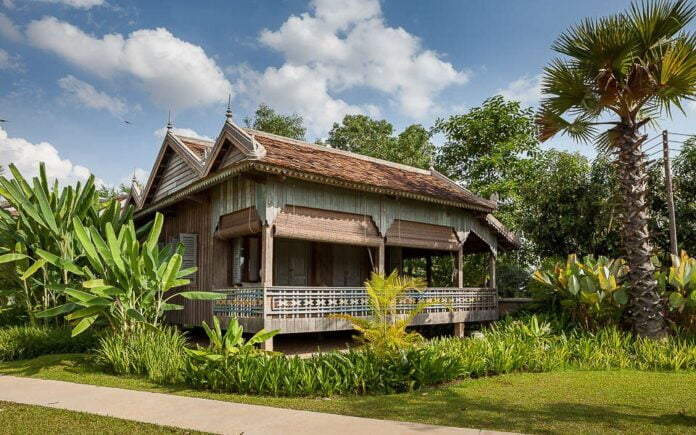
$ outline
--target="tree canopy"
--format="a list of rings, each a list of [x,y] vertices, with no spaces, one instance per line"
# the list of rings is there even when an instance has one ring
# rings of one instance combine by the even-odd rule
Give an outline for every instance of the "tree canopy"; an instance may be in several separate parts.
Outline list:
[[[278,114],[275,110],[263,103],[261,103],[255,112],[252,120],[247,116],[244,120],[245,125],[250,128],[298,140],[305,140],[306,128],[305,129],[303,118],[297,114],[286,115]]]
[[[431,165],[435,152],[435,148],[431,141],[431,133],[421,125],[417,124],[409,126],[397,136],[394,135],[394,126],[386,120],[376,120],[364,115],[346,115],[340,124],[334,123],[326,141],[318,143],[339,149],[421,168],[427,168]]]

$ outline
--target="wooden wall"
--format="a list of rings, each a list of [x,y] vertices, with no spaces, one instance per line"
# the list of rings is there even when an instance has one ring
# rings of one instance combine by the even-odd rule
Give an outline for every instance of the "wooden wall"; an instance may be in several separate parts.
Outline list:
[[[213,277],[215,272],[212,266],[212,261],[214,254],[214,241],[210,224],[210,215],[211,203],[207,197],[197,197],[196,201],[185,199],[165,210],[165,218],[161,238],[162,242],[169,243],[181,233],[198,233],[198,255],[197,262],[198,268],[196,284],[179,288],[177,290],[211,290],[213,281]],[[199,326],[204,319],[209,325],[212,320],[212,303],[208,301],[191,301],[183,299],[173,301],[184,306],[184,310],[168,312],[167,320],[173,323]]]
[[[154,202],[190,184],[197,179],[197,175],[193,168],[178,154],[170,150],[169,151],[171,154],[162,173],[161,180],[158,184],[157,189],[154,194]]]

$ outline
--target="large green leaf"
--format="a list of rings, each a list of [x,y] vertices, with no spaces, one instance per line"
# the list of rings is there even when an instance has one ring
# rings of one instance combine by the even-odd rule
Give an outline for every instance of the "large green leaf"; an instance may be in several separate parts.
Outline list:
[[[26,255],[17,253],[8,253],[10,254],[6,254],[0,255],[0,264],[2,264],[16,261],[31,258]]]
[[[33,263],[20,277],[20,280],[25,281],[29,278],[46,264],[46,260],[42,258]]]
[[[98,316],[94,315],[96,316],[87,317],[82,319],[76,326],[73,330],[71,334],[72,338],[82,333],[87,329],[94,323]]]
[[[53,317],[73,311],[77,306],[76,304],[72,303],[68,303],[37,313],[36,316],[38,318],[46,318]]]
[[[224,299],[225,295],[221,293],[217,292],[192,291],[191,291],[187,291],[185,292],[181,292],[177,294],[185,299],[194,300],[215,300]]]

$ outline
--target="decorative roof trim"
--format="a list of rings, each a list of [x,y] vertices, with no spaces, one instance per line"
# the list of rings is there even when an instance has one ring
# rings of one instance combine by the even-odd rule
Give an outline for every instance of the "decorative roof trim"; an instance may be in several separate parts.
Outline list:
[[[265,148],[255,140],[253,136],[248,133],[229,119],[227,119],[211,150],[205,163],[204,168],[201,174],[202,177],[209,175],[213,168],[214,164],[223,148],[226,141],[230,142],[235,146],[250,159],[259,159],[266,155]]]
[[[396,196],[427,202],[467,209],[488,213],[494,210],[492,209],[481,207],[462,201],[453,201],[394,189],[384,188],[366,184],[350,182],[331,177],[313,174],[301,171],[293,170],[260,161],[250,161],[255,169],[263,172],[280,174],[296,178],[330,185],[368,192]]]
[[[168,147],[171,147],[173,151],[180,155],[184,160],[196,173],[200,178],[203,168],[200,161],[196,155],[187,147],[173,134],[168,130],[164,138],[153,167],[150,172],[146,186],[142,193],[141,202],[141,206],[145,204],[151,192],[151,191],[155,177],[162,168],[162,160]]]
[[[511,231],[506,228],[496,217],[491,214],[487,214],[485,218],[485,222],[495,230],[499,234],[510,244],[515,248],[519,248],[521,245],[521,241],[519,237]]]
[[[252,161],[243,161],[238,164],[230,167],[212,176],[200,179],[183,189],[172,193],[159,201],[139,210],[135,214],[135,218],[144,216],[176,202],[190,195],[198,192],[219,183],[228,178],[249,169],[252,165]]]

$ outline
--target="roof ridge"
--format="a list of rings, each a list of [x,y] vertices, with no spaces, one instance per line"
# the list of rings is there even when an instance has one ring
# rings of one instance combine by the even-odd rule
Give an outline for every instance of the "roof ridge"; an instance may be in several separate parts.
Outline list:
[[[280,139],[298,145],[322,151],[339,154],[360,159],[374,163],[381,164],[426,175],[432,175],[432,173],[428,170],[423,169],[386,160],[368,156],[348,151],[333,148],[326,146],[308,143],[308,142],[290,138],[245,127],[241,127],[251,134]]]
[[[210,145],[211,147],[214,146],[214,141],[209,140],[201,138],[197,138],[195,137],[178,134],[172,134],[181,140],[183,139],[184,140],[201,143],[202,144]]]

